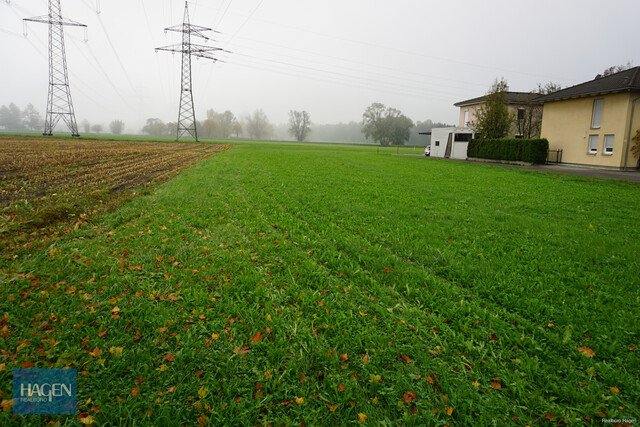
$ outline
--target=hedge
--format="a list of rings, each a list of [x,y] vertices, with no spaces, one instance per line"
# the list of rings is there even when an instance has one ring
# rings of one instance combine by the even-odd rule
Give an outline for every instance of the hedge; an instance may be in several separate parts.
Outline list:
[[[474,139],[469,142],[467,150],[467,156],[471,158],[478,158],[499,160],[527,162],[537,164],[545,164],[547,157],[549,144],[547,139]]]

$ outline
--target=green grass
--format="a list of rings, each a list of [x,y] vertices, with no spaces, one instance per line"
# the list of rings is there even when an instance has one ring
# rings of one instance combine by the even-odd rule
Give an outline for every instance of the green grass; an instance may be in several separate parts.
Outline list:
[[[80,229],[52,247],[2,264],[0,299],[2,315],[0,384],[4,400],[11,397],[11,369],[19,366],[78,368],[79,413],[88,413],[98,424],[175,425],[210,421],[214,424],[329,425],[358,424],[358,414],[366,415],[368,423],[395,425],[527,425],[600,423],[599,418],[637,419],[640,415],[639,311],[640,185],[463,163],[378,154],[375,148],[285,144],[247,143],[204,161],[174,179],[108,215],[93,229]],[[79,424],[79,418],[58,416],[13,417],[4,411],[0,421]],[[596,353],[590,358],[577,349],[585,347]]]

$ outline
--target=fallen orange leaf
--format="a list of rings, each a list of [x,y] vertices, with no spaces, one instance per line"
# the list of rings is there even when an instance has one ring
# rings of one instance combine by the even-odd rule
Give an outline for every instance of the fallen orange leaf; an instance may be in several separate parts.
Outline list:
[[[595,356],[595,352],[591,349],[587,347],[578,347],[577,350],[588,357],[591,358]]]
[[[348,359],[348,354],[346,353],[342,354],[341,353],[340,357],[343,361],[347,361]]]
[[[173,355],[169,352],[170,353],[167,353],[164,359],[170,362],[173,362],[175,359]]]
[[[415,393],[413,392],[405,392],[403,395],[402,400],[403,400],[405,404],[407,404],[411,403],[411,401],[416,399],[417,397]]]
[[[132,393],[133,397],[137,397],[139,394],[139,388],[137,387],[134,387],[131,391],[131,395]]]
[[[614,393],[619,393],[619,391],[618,387],[617,387],[613,386],[615,387],[610,387],[610,390]]]
[[[500,383],[496,382],[491,382],[491,386],[495,389],[497,390],[501,388],[502,387]]]
[[[236,354],[240,354],[243,358],[246,357],[246,353],[248,353],[250,349],[249,346],[246,346],[242,347],[236,346],[235,348],[234,346],[233,353]]]
[[[403,355],[401,356],[404,361],[408,364],[411,363],[412,360],[407,356],[405,355]]]
[[[366,423],[366,421],[368,417],[363,413],[358,413],[358,421],[361,423]]]
[[[453,407],[449,407],[447,406],[446,405],[445,410],[448,416],[451,416],[453,412],[454,408]]]
[[[257,332],[257,333],[250,337],[250,342],[255,343],[259,342],[264,338],[260,331]]]
[[[96,347],[88,354],[93,357],[99,357],[103,352],[103,350],[97,347]]]
[[[13,399],[3,399],[0,404],[0,408],[1,407],[3,412],[7,412],[10,411],[13,406]]]

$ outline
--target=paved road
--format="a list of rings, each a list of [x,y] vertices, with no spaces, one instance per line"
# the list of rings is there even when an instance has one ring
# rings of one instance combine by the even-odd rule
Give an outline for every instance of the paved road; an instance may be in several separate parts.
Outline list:
[[[538,165],[526,166],[488,162],[479,162],[475,161],[472,163],[477,163],[500,167],[506,167],[519,169],[534,170],[555,173],[560,173],[590,177],[619,180],[625,180],[635,182],[640,182],[640,170],[623,171],[573,165]],[[454,161],[467,162],[464,160],[442,159],[431,158],[421,155],[398,155],[403,156],[415,157],[445,161]]]

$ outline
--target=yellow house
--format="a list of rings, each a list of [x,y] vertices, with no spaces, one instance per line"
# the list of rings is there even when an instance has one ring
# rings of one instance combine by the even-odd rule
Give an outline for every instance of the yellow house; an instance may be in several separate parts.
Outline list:
[[[606,76],[598,76],[593,80],[540,97],[535,100],[544,103],[541,137],[549,140],[549,150],[562,150],[562,163],[587,165],[620,169],[638,168],[638,157],[630,149],[633,142],[629,139],[634,137],[640,126],[640,67],[635,67],[627,70]]]

